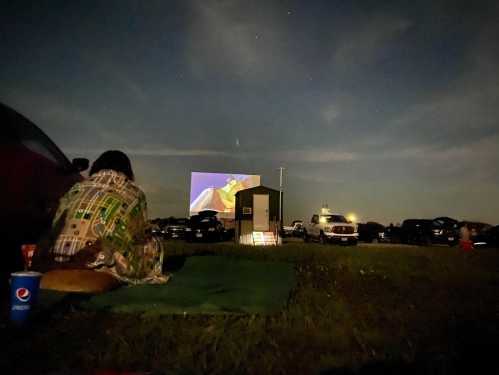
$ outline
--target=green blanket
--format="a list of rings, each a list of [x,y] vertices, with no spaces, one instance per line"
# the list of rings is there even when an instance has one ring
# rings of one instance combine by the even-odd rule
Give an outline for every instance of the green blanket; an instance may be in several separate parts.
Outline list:
[[[293,265],[289,263],[254,261],[234,257],[212,256],[194,256],[188,258],[185,264],[178,272],[174,273],[171,280],[166,285],[146,285],[125,287],[100,295],[96,295],[82,305],[83,308],[91,310],[105,310],[116,312],[158,314],[187,314],[198,313],[209,314],[232,313],[268,313],[279,310],[285,306],[291,289],[294,285],[295,279]]]

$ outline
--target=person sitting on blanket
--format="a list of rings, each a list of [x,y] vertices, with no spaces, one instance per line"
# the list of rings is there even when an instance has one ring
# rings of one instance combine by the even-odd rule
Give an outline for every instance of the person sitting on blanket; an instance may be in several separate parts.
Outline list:
[[[169,275],[162,275],[162,267],[164,251],[161,241],[148,234],[147,210],[145,194],[134,182],[134,176],[129,158],[122,151],[105,151],[93,164],[89,173],[89,178],[74,185],[61,199],[53,223],[52,238],[49,242],[49,249],[44,253],[52,265],[48,269],[67,268],[87,268],[109,273],[120,281],[133,284],[148,283],[166,283]]]

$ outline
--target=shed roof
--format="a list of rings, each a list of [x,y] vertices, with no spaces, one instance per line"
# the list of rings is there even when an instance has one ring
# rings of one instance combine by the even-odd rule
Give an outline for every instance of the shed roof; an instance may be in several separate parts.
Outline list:
[[[254,187],[238,191],[235,195],[236,196],[237,196],[241,193],[251,193],[252,191],[257,192],[261,192],[265,191],[279,193],[279,191],[275,189],[274,189],[261,185]]]

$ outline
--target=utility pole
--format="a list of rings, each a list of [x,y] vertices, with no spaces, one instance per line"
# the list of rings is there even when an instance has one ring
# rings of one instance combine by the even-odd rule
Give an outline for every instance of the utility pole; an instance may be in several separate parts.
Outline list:
[[[282,229],[282,221],[283,217],[282,212],[282,204],[283,182],[283,172],[285,168],[284,167],[280,167],[279,169],[280,173],[279,192],[279,231],[283,230]]]

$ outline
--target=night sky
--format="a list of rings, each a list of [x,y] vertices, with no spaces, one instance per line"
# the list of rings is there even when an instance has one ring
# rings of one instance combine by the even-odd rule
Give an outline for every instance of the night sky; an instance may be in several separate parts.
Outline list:
[[[362,221],[373,220],[386,224],[409,218],[431,218],[442,215],[499,224],[499,8],[492,2],[392,1],[123,1],[63,1],[3,2],[0,14],[0,101],[16,109],[43,129],[69,157],[87,157],[92,161],[106,149],[121,149],[130,155],[138,182],[147,194],[151,217],[188,214],[191,171],[261,174],[263,185],[278,188],[278,166],[285,166],[285,221],[308,218],[326,202],[333,210],[344,213],[355,212]]]

